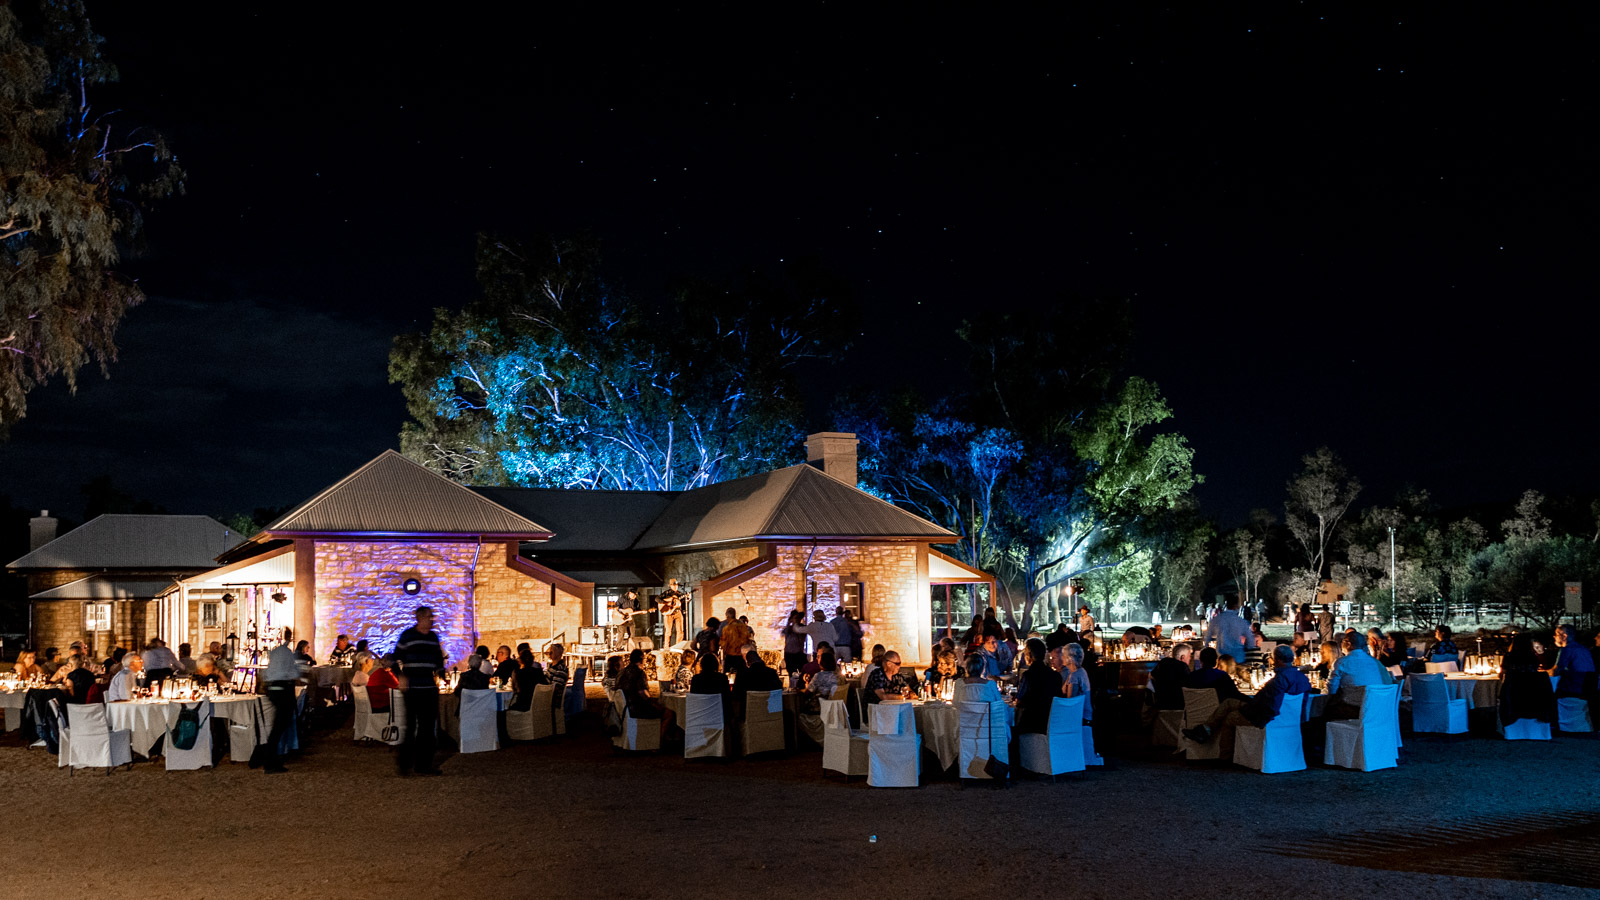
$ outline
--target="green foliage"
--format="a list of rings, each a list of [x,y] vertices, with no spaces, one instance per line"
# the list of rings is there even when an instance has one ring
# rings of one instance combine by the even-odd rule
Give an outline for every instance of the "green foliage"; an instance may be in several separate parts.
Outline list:
[[[766,470],[789,461],[802,430],[793,368],[804,360],[827,359],[843,347],[850,306],[843,290],[812,265],[795,265],[781,286],[753,278],[739,286],[686,281],[659,305],[643,304],[607,286],[600,273],[600,254],[594,240],[540,238],[526,243],[483,237],[477,250],[482,299],[461,310],[439,309],[429,332],[400,336],[390,357],[390,378],[403,388],[412,419],[402,431],[402,449],[413,458],[464,483],[661,490],[683,489]]]
[[[26,393],[58,374],[75,390],[78,369],[93,360],[105,371],[116,355],[115,332],[126,311],[144,298],[137,284],[114,271],[117,261],[139,247],[143,210],[150,201],[182,190],[183,173],[161,136],[151,132],[116,128],[113,112],[101,113],[91,107],[90,93],[96,87],[117,80],[117,71],[100,53],[101,38],[91,30],[81,0],[21,0],[0,6],[0,235],[0,379],[0,427],[26,414]]]

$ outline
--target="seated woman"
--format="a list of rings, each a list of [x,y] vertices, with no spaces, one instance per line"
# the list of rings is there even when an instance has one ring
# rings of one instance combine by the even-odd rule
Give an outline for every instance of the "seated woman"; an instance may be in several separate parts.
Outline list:
[[[1384,646],[1384,652],[1379,661],[1386,667],[1397,666],[1406,670],[1411,661],[1407,637],[1403,632],[1393,631],[1387,636]]]
[[[354,671],[351,678],[351,687],[368,685],[369,674],[372,668],[373,656],[365,651],[359,651],[354,655],[352,665]]]
[[[31,650],[24,650],[18,656],[13,668],[14,673],[21,679],[25,681],[35,677],[43,677],[44,673],[42,668],[37,664],[37,657],[35,652]]]
[[[1547,723],[1556,721],[1557,706],[1551,679],[1541,669],[1532,637],[1526,633],[1519,633],[1514,636],[1510,650],[1503,656],[1501,664],[1501,689],[1499,701],[1499,712],[1502,725],[1509,725],[1521,719],[1532,719]]]
[[[196,668],[191,677],[193,684],[200,688],[215,688],[220,686],[223,680],[217,669],[215,662],[209,655],[203,654],[196,662]]]
[[[934,665],[925,670],[924,679],[929,686],[936,688],[944,681],[956,678],[960,674],[954,651],[940,650]]]
[[[1054,699],[1062,694],[1062,677],[1047,664],[1048,651],[1043,641],[1030,640],[1025,647],[1025,656],[1029,664],[1019,679],[1017,699],[1017,732],[1023,734],[1048,732],[1049,719]]]
[[[511,683],[514,694],[511,709],[521,712],[531,708],[533,693],[537,686],[552,683],[527,644],[523,644],[518,660],[518,668],[514,670],[511,676]]]
[[[985,660],[980,653],[975,652],[967,654],[965,667],[967,675],[958,682],[955,700],[959,702],[994,702],[1002,699],[997,683],[985,676]],[[1030,639],[1029,644],[1039,639]]]
[[[689,694],[728,694],[730,690],[727,678],[720,671],[717,657],[713,654],[706,654],[699,657],[698,661],[699,671],[691,680]]]
[[[1091,704],[1090,681],[1084,666],[1083,648],[1078,644],[1069,644],[1064,648],[1062,656],[1063,667],[1060,674],[1062,686],[1061,695],[1068,698],[1080,696],[1085,698],[1083,709],[1083,719],[1086,724],[1092,721],[1093,710]]]
[[[831,699],[839,686],[837,675],[837,660],[831,649],[824,649],[819,660],[819,671],[809,678],[805,686],[805,691],[818,700],[825,699]]]
[[[314,658],[310,656],[308,651],[309,647],[309,641],[305,640],[300,640],[295,647],[295,659],[297,663],[308,666],[316,666],[317,664]]]
[[[460,690],[486,690],[491,688],[490,676],[485,670],[484,664],[486,660],[475,652],[466,659],[466,670],[461,672],[457,683]]]
[[[1438,625],[1434,632],[1435,642],[1428,650],[1426,656],[1428,662],[1442,663],[1449,662],[1460,662],[1457,648],[1453,641],[1452,629],[1447,625]]]
[[[635,719],[661,719],[663,730],[669,729],[673,723],[674,713],[664,708],[649,694],[649,681],[642,668],[644,649],[636,648],[630,651],[628,665],[623,669],[617,680],[617,689],[623,695],[628,715]]]
[[[603,689],[609,692],[617,689],[617,682],[623,668],[623,660],[621,656],[614,655],[607,658],[605,672],[601,682]]]
[[[679,665],[674,675],[673,684],[673,692],[678,693],[689,693],[695,673],[696,650],[686,648],[680,654]]]
[[[389,657],[372,659],[366,686],[372,711],[387,711],[390,704],[390,691],[399,688],[399,682],[392,670],[392,663]]]

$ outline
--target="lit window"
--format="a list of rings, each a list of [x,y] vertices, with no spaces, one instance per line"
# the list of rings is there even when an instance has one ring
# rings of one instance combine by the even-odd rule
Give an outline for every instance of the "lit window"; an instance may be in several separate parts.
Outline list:
[[[93,632],[103,632],[111,630],[111,605],[107,603],[90,603],[85,606],[86,617],[85,624],[86,630]]]
[[[865,583],[854,581],[841,581],[840,588],[840,602],[841,608],[849,611],[855,619],[866,621],[868,617],[867,594]]]

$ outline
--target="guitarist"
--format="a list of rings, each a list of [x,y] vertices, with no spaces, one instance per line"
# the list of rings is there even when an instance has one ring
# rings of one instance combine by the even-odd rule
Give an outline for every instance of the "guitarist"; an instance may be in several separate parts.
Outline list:
[[[658,608],[663,618],[663,636],[665,640],[665,646],[670,647],[688,637],[684,628],[684,607],[687,602],[688,594],[680,590],[678,579],[669,579],[668,590],[657,597]]]

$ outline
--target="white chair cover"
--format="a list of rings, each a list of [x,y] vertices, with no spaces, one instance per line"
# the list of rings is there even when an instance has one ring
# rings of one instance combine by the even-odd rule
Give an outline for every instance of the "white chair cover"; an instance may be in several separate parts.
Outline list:
[[[1303,706],[1308,694],[1286,694],[1282,698],[1279,714],[1263,727],[1240,726],[1235,729],[1233,759],[1235,763],[1268,774],[1306,770],[1300,725]]]
[[[822,699],[820,703],[824,731],[823,748],[823,770],[839,772],[847,777],[854,775],[867,775],[869,767],[868,750],[869,739],[865,732],[851,730],[846,700]]]
[[[567,684],[562,701],[562,709],[563,717],[577,717],[585,711],[586,697],[585,681],[587,673],[587,667],[580,666],[572,671],[572,680]]]
[[[358,742],[365,740],[378,740],[379,736],[373,729],[371,704],[366,685],[357,685],[350,688],[354,709],[354,740]]]
[[[70,731],[65,713],[59,700],[52,698],[49,702],[56,720],[58,739],[58,768],[70,766]]]
[[[177,719],[170,720],[165,734],[164,757],[166,770],[191,770],[215,766],[212,725],[214,712],[212,701],[203,699],[194,704],[182,704],[182,708],[198,707],[199,728],[194,745],[188,750],[178,749],[174,743],[173,729]]]
[[[1082,712],[1086,697],[1079,696],[1071,698],[1053,698],[1046,734],[1021,734],[1019,740],[1020,760],[1022,768],[1037,774],[1054,776],[1060,774],[1085,771],[1086,763],[1083,753],[1083,735]]]
[[[1215,711],[1218,704],[1216,691],[1209,688],[1200,689],[1184,688],[1184,728],[1193,728],[1204,724]],[[1220,759],[1221,755],[1219,743],[1215,737],[1205,744],[1197,744],[1185,737],[1180,736],[1186,760]]]
[[[1558,711],[1558,727],[1562,732],[1575,733],[1588,733],[1594,731],[1589,702],[1585,699],[1576,697],[1558,697],[1557,701]]]
[[[1185,711],[1181,710],[1158,710],[1152,730],[1151,741],[1154,746],[1177,747],[1182,747],[1182,738],[1181,731],[1184,726]]]
[[[105,704],[92,704],[70,704],[66,706],[67,725],[71,733],[69,767],[102,767],[108,770],[116,766],[131,765],[133,759],[131,745],[132,731],[114,731],[110,729]]]
[[[506,710],[506,724],[508,736],[514,741],[527,741],[543,739],[553,734],[553,711],[555,691],[555,685],[543,684],[534,687],[529,709],[525,711],[510,709]]]
[[[1096,752],[1094,732],[1092,726],[1081,726],[1082,752],[1086,766],[1104,766],[1104,759]],[[1085,698],[1085,707],[1087,708],[1089,704],[1088,698]]]
[[[870,705],[870,737],[868,745],[868,784],[875,787],[917,787],[920,781],[921,739],[915,730],[914,707],[908,703],[879,703]]]
[[[1520,719],[1508,725],[1503,724],[1497,716],[1496,720],[1503,738],[1507,740],[1551,740],[1551,727],[1549,723],[1530,718]]]
[[[958,704],[960,718],[958,772],[961,778],[992,779],[986,768],[991,758],[1008,765],[1010,761],[1009,751],[1010,733],[1004,702],[964,702]]]
[[[553,735],[566,735],[566,687],[562,685],[552,685],[551,713],[550,718]]]
[[[497,717],[498,711],[498,699],[495,690],[459,690],[459,752],[464,753],[489,752],[499,750]]]
[[[399,746],[404,743],[404,738],[407,726],[407,715],[403,691],[391,687],[389,717],[385,718],[379,729],[386,728],[392,723],[396,730],[394,738],[388,742],[392,746]]]
[[[613,743],[617,748],[633,751],[658,750],[660,746],[661,719],[636,719],[627,712],[625,698],[620,691],[610,690],[607,695],[621,722],[621,733],[613,738]]]
[[[685,735],[684,758],[726,757],[723,700],[722,694],[690,694],[685,697],[685,721],[683,725]]]
[[[1468,706],[1467,700],[1452,698],[1444,682],[1444,674],[1432,673],[1408,676],[1408,685],[1412,703],[1413,731],[1423,733],[1463,734],[1468,730],[1467,722]]]
[[[1431,661],[1425,663],[1425,670],[1427,674],[1446,673],[1459,673],[1460,669],[1459,662],[1455,660],[1448,660],[1444,661]]]
[[[785,724],[781,691],[752,692],[746,694],[745,719],[741,726],[742,750],[745,755],[786,749]]]
[[[1399,742],[1397,697],[1400,685],[1366,686],[1360,717],[1354,720],[1331,721],[1327,723],[1324,760],[1326,765],[1370,771],[1397,766]]]

